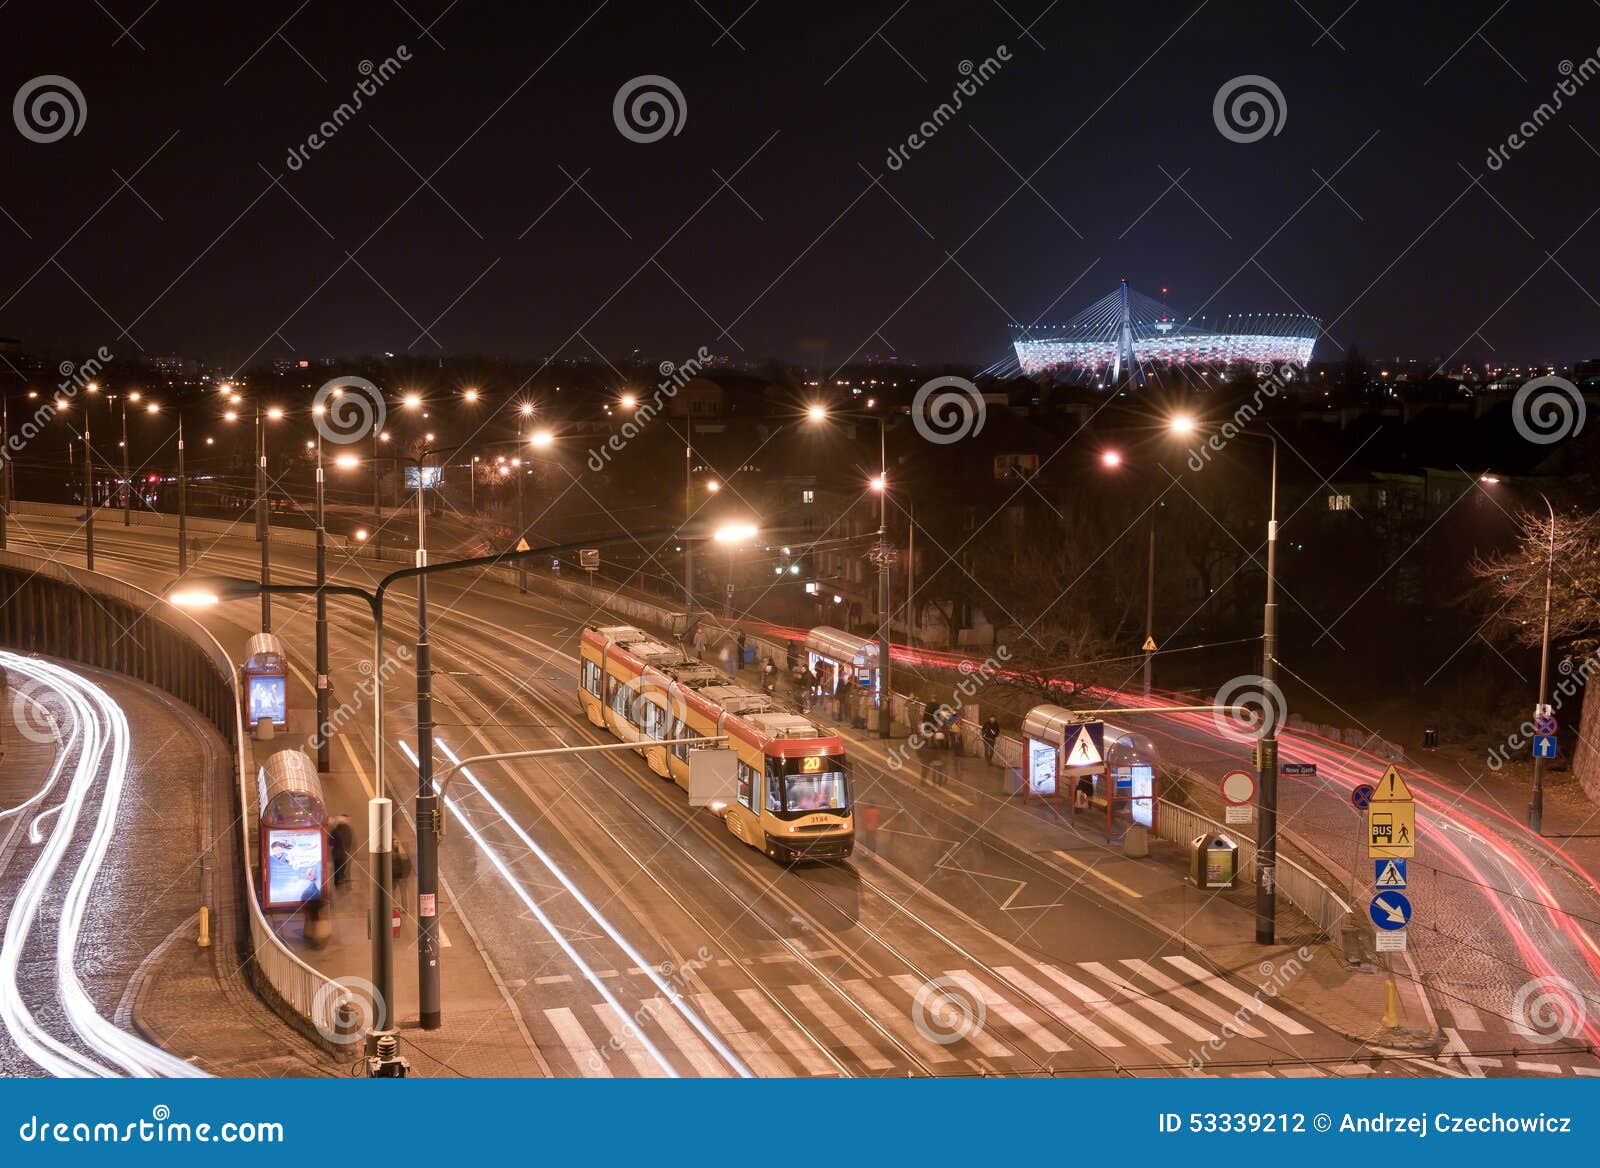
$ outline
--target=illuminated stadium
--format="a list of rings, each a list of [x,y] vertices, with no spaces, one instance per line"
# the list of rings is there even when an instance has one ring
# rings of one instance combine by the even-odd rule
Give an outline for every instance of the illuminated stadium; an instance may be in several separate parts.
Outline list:
[[[1013,326],[1016,360],[1022,374],[1033,376],[1046,372],[1073,375],[1104,385],[1118,385],[1125,378],[1143,387],[1148,369],[1159,367],[1205,366],[1222,367],[1237,363],[1305,366],[1310,360],[1321,323],[1318,318],[1299,314],[1261,313],[1222,316],[1209,322],[1205,316],[1179,320],[1167,305],[1133,290],[1125,283],[1065,323],[1056,325]]]

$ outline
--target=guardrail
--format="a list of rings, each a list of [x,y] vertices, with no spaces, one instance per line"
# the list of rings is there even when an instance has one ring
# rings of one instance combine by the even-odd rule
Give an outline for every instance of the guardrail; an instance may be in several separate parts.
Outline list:
[[[1314,922],[1325,936],[1336,939],[1341,935],[1344,923],[1353,910],[1332,889],[1300,864],[1280,854],[1277,863],[1277,885],[1279,892]],[[1160,838],[1187,846],[1197,837],[1216,833],[1225,835],[1238,844],[1238,875],[1252,883],[1255,879],[1256,843],[1236,830],[1190,809],[1161,800],[1155,816],[1155,834]]]
[[[247,968],[257,989],[288,1020],[309,1033],[334,1034],[343,991],[327,992],[335,983],[289,950],[263,915],[256,889],[254,814],[256,807],[236,668],[216,638],[188,614],[168,605],[154,594],[122,581],[20,552],[0,551],[0,643],[25,651],[62,657],[132,676],[164,690],[200,711],[218,729],[233,755],[237,793],[240,855],[243,871],[244,908],[249,926]]]

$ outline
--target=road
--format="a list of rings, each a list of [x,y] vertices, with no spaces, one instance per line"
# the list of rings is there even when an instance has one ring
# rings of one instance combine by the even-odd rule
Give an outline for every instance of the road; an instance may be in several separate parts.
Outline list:
[[[737,843],[710,814],[690,811],[677,787],[656,778],[629,752],[474,767],[450,788],[442,871],[448,894],[499,969],[530,1036],[556,1075],[1179,1075],[1214,1038],[1220,1049],[1205,1056],[1206,1073],[1245,1075],[1433,1074],[1427,1061],[1381,1058],[1294,1010],[1261,1004],[1257,986],[1222,974],[1069,875],[972,835],[951,797],[898,780],[864,754],[857,757],[858,806],[875,808],[879,825],[848,864],[785,870]],[[603,741],[576,712],[576,635],[591,612],[482,581],[436,578],[430,587],[440,757]],[[176,554],[166,533],[97,531],[97,567],[154,590],[166,583]],[[414,783],[410,686],[392,686],[384,748],[392,784]],[[332,617],[335,691],[351,686],[371,638],[365,615],[337,606]],[[208,549],[199,570],[249,576],[257,563],[254,543],[229,538]],[[223,605],[203,618],[234,653],[253,629],[254,604]],[[274,625],[293,648],[311,644],[310,602],[275,602]],[[26,533],[73,563],[71,525],[28,519]],[[274,580],[310,579],[308,554],[275,547]],[[370,584],[374,565],[335,558],[340,581]],[[346,728],[351,751],[371,757],[370,726],[358,717]],[[1008,911],[984,885],[1026,892],[1025,915]],[[386,618],[396,639],[412,635],[404,600]],[[291,703],[311,702],[302,658]]]

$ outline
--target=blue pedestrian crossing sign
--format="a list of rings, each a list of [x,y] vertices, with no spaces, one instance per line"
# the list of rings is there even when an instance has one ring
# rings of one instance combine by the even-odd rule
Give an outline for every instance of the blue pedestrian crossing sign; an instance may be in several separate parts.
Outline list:
[[[1379,930],[1390,932],[1405,929],[1412,915],[1412,905],[1408,898],[1400,892],[1380,892],[1373,899],[1369,907],[1369,915]]]
[[[1381,891],[1388,889],[1404,889],[1408,886],[1407,860],[1403,859],[1374,859],[1375,871],[1374,886]]]
[[[1558,740],[1555,734],[1539,734],[1534,737],[1532,752],[1533,758],[1550,759],[1558,758]]]

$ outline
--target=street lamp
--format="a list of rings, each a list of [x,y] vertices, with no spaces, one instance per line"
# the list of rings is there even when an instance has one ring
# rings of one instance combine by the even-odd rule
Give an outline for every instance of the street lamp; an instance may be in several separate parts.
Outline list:
[[[728,546],[728,576],[726,588],[726,617],[731,620],[734,615],[734,590],[735,554],[738,547],[756,537],[758,530],[754,524],[741,522],[723,525],[712,533],[712,540]]]
[[[880,442],[880,472],[872,481],[872,488],[879,494],[879,523],[873,556],[878,572],[878,611],[879,621],[876,638],[879,658],[879,737],[884,739],[891,737],[892,713],[889,584],[890,551],[887,540],[887,519],[888,491],[886,445],[887,416],[886,412],[869,414],[843,414],[839,416],[873,420],[877,424]],[[809,406],[806,412],[808,420],[814,423],[825,422],[831,415],[826,406],[818,403]],[[908,614],[908,630],[913,624]]]
[[[187,484],[185,460],[185,443],[181,407],[174,407],[176,422],[178,504],[178,570],[181,577],[188,572],[187,517]],[[147,405],[147,412],[153,415],[161,411],[160,403],[152,402]]]
[[[1271,444],[1271,459],[1266,564],[1266,594],[1263,612],[1262,659],[1261,677],[1269,708],[1258,744],[1258,805],[1260,824],[1256,863],[1256,941],[1266,946],[1275,943],[1278,766],[1278,731],[1271,696],[1276,689],[1277,604],[1276,599],[1277,495],[1279,444],[1275,434],[1241,432],[1236,436],[1264,440]],[[1168,418],[1168,429],[1175,436],[1189,436],[1199,429],[1194,418],[1186,413]]]
[[[1557,521],[1552,503],[1544,491],[1535,491],[1546,505],[1550,524],[1547,548],[1542,627],[1540,675],[1535,713],[1537,717],[1545,712],[1548,694],[1548,677],[1551,637],[1552,585]],[[1528,819],[1529,828],[1536,834],[1542,835],[1544,760],[1543,754],[1534,754],[1533,773]],[[1483,474],[1479,481],[1486,485],[1497,485],[1502,481],[1499,477],[1491,474]]]
[[[1151,500],[1147,540],[1147,576],[1145,622],[1146,637],[1141,650],[1143,654],[1142,686],[1143,696],[1148,699],[1152,691],[1152,670],[1154,650],[1153,623],[1153,612],[1155,585],[1156,543],[1156,499]],[[1114,471],[1121,468],[1124,460],[1119,450],[1107,449],[1100,454],[1101,465],[1108,470]]]

